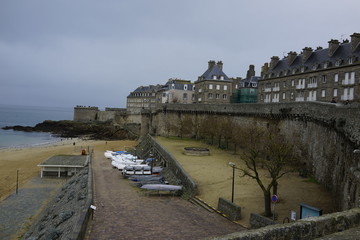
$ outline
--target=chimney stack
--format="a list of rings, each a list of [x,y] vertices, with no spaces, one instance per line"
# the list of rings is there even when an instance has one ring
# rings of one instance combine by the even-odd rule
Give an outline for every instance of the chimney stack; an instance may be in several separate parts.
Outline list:
[[[249,65],[249,71],[248,69],[246,79],[250,79],[252,76],[256,76],[255,75],[254,65]]]
[[[222,61],[218,61],[217,64],[217,65],[222,71],[223,67],[223,62]]]
[[[263,77],[266,73],[268,70],[268,63],[265,63],[261,68],[261,77]]]
[[[351,37],[351,51],[355,51],[358,46],[359,46],[360,38],[360,33],[355,33],[349,37]]]
[[[270,67],[271,69],[275,69],[274,68],[277,64],[279,61],[279,57],[278,56],[274,56],[271,58]]]
[[[302,60],[304,64],[307,60],[308,60],[311,55],[313,51],[314,50],[310,47],[306,47],[304,48],[303,49],[303,58]]]
[[[215,65],[215,61],[211,60],[208,62],[208,70],[209,70]]]
[[[294,61],[297,56],[297,53],[292,51],[291,50],[288,54],[287,59],[289,67]]]
[[[339,45],[339,41],[337,40],[332,39],[328,42],[329,44],[329,48],[328,53],[329,57],[333,56],[333,55],[337,49]]]

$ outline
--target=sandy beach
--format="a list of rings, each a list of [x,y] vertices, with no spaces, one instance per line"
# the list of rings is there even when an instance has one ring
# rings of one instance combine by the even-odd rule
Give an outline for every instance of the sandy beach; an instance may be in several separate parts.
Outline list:
[[[18,172],[18,176],[19,188],[24,183],[33,177],[40,174],[40,169],[37,165],[52,156],[59,154],[65,154],[74,155],[81,154],[81,149],[93,148],[97,151],[124,149],[124,147],[134,147],[137,143],[134,141],[90,141],[75,139],[64,140],[54,143],[34,147],[22,148],[16,148],[0,149],[0,201],[16,190],[16,186],[17,170]]]

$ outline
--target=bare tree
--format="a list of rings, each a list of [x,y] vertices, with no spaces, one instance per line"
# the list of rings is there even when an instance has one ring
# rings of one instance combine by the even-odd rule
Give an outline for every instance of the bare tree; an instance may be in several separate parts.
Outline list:
[[[278,180],[288,172],[287,166],[292,163],[295,158],[293,152],[293,145],[288,142],[277,132],[267,129],[263,129],[256,127],[251,127],[242,131],[243,136],[242,145],[244,148],[243,159],[247,168],[238,168],[241,172],[243,176],[247,176],[257,181],[258,184],[263,192],[264,200],[265,216],[271,216],[271,189],[273,188],[277,190]],[[259,171],[260,166],[264,167],[270,175],[270,181],[261,178]],[[290,165],[288,169],[292,169]]]

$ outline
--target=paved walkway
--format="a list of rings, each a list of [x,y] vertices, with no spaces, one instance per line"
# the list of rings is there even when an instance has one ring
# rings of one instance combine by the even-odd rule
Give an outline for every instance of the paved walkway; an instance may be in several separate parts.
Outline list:
[[[18,194],[14,193],[4,200],[0,202],[0,239],[3,240],[13,239],[25,229],[28,225],[32,223],[33,217],[37,215],[54,195],[64,182],[64,179],[45,178],[35,177],[28,182],[23,186],[19,187]]]
[[[159,240],[164,239],[200,239],[213,236],[218,236],[238,231],[245,230],[239,225],[231,222],[215,213],[211,213],[189,202],[178,197],[168,196],[148,195],[135,186],[133,186],[129,180],[123,179],[119,171],[112,169],[110,161],[104,158],[102,153],[96,152],[93,161],[93,170],[95,186],[95,204],[97,208],[94,215],[94,219],[90,221],[86,238],[87,240],[116,239],[155,239]]]

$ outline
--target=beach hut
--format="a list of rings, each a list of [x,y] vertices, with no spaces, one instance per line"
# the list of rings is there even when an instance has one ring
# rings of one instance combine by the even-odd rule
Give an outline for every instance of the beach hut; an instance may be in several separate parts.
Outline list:
[[[46,175],[47,176],[68,177],[72,176],[78,172],[89,163],[89,155],[56,155],[51,157],[43,162],[37,165],[37,166],[41,167],[41,178]]]

